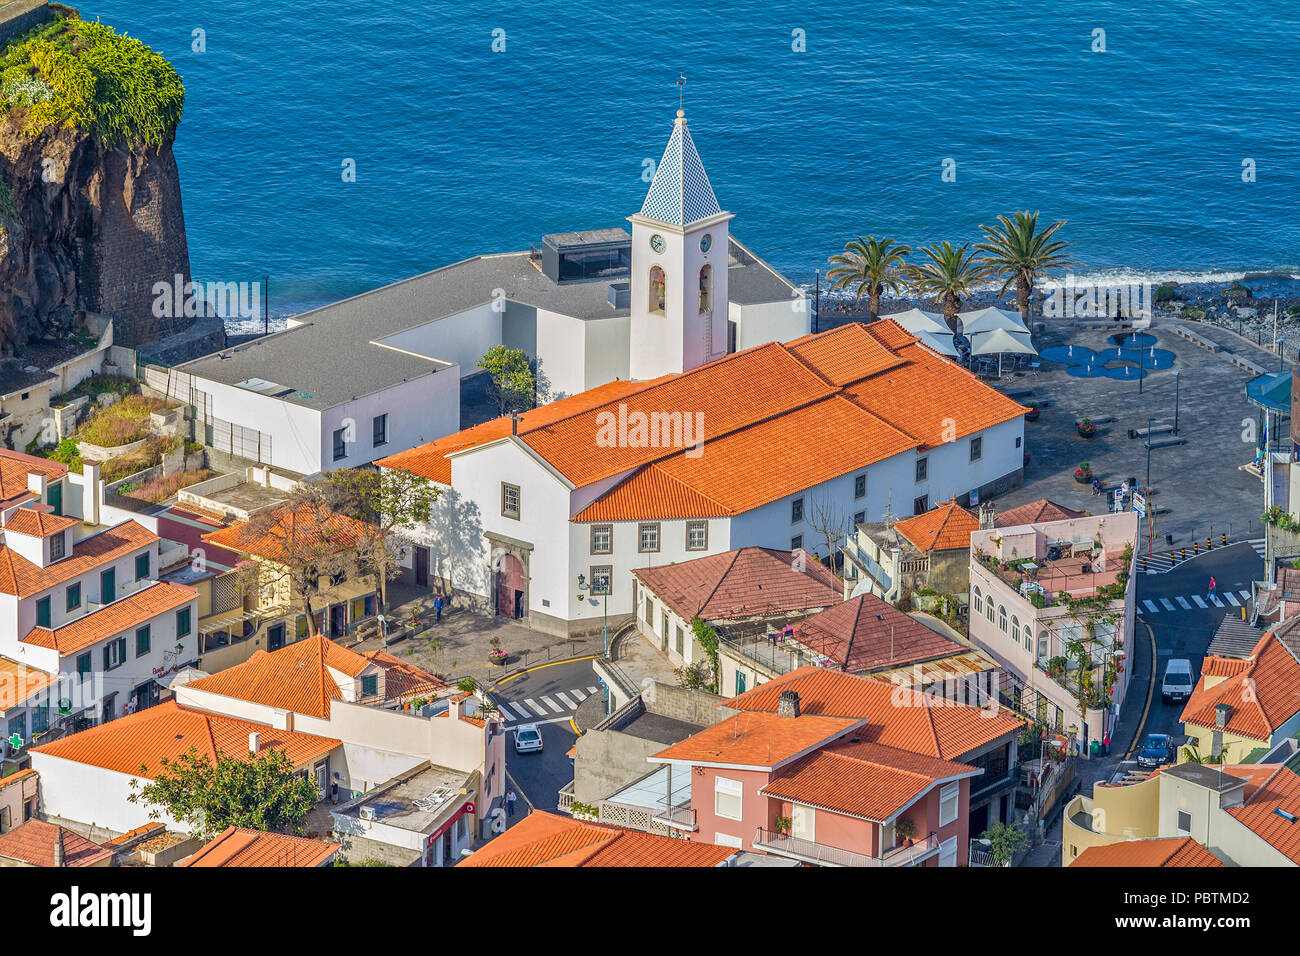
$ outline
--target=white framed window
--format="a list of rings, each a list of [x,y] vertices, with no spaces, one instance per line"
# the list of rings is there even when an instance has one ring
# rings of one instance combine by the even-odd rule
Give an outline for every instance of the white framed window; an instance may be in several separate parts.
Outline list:
[[[638,552],[643,553],[659,552],[659,541],[660,527],[659,523],[643,523],[638,525]]]
[[[792,808],[791,815],[791,836],[811,842],[815,842],[815,809],[795,804]]]
[[[1190,812],[1179,810],[1177,813],[1177,828],[1180,833],[1185,833],[1190,834],[1192,831],[1192,818]]]
[[[998,609],[998,623],[1001,630],[1005,632],[1007,631],[1008,625],[1007,615],[1005,606],[1000,605]]]
[[[974,614],[979,614],[983,611],[981,591],[978,586],[972,587],[971,598],[971,609]]]
[[[743,842],[740,837],[730,835],[719,832],[717,832],[713,841],[715,845],[739,849],[743,847]]]
[[[957,863],[957,837],[952,837],[941,843],[938,858],[938,867],[956,867]]]
[[[960,782],[953,782],[944,786],[940,792],[939,826],[943,826],[954,822],[958,816],[958,811],[960,788]]]
[[[686,523],[686,551],[698,551],[707,550],[708,544],[708,521],[691,521]]]
[[[726,819],[741,820],[742,816],[742,805],[743,787],[741,782],[736,780],[719,776],[715,778],[715,815]]]

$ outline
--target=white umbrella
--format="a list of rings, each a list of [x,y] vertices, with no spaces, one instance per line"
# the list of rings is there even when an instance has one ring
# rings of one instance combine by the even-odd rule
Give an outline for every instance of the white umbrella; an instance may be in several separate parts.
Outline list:
[[[941,355],[952,357],[957,357],[959,353],[954,344],[952,334],[945,329],[944,333],[934,333],[923,330],[913,332],[920,342]]]
[[[1015,333],[1000,328],[978,333],[972,336],[971,355],[984,355],[999,354],[999,375],[1001,375],[1001,357],[1003,353],[1038,354],[1031,344],[1028,333]]]
[[[1028,333],[1018,314],[991,307],[983,309],[959,314],[958,318],[962,321],[962,331],[968,338],[978,333],[999,330],[1022,333]]]
[[[916,308],[913,308],[904,312],[881,316],[882,319],[890,319],[897,323],[910,333],[928,332],[943,335],[951,336],[951,330],[941,314],[929,313]]]

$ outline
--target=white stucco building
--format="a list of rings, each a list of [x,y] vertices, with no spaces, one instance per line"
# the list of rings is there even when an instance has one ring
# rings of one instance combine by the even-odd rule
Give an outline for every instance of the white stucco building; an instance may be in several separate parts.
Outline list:
[[[721,211],[680,110],[640,212],[628,217],[631,226],[548,235],[530,251],[478,256],[293,317],[284,331],[189,362],[166,373],[147,373],[148,383],[195,407],[197,416],[241,455],[304,474],[359,465],[459,430],[461,379],[477,373],[477,361],[495,344],[521,349],[534,361],[546,388],[542,399],[573,395],[617,379],[644,379],[693,368],[749,345],[793,339],[810,331],[807,296],[728,234],[731,214]]]
[[[429,523],[413,535],[405,564],[417,585],[444,586],[479,597],[499,614],[527,618],[531,626],[563,633],[593,632],[634,612],[632,571],[750,546],[827,553],[824,526],[848,534],[855,525],[893,513],[924,512],[940,500],[998,493],[1021,483],[1024,408],[932,351],[887,319],[869,326],[855,324],[788,342],[759,345],[689,371],[643,383],[616,381],[509,419],[501,418],[378,462],[423,476],[442,489]]]

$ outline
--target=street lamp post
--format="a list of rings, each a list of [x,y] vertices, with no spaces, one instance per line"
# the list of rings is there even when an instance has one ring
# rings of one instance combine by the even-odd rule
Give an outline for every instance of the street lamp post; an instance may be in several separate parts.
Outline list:
[[[609,652],[608,619],[607,610],[608,583],[598,591],[595,582],[587,583],[584,574],[580,573],[578,577],[579,589],[594,595],[598,592],[602,598],[603,630],[603,655],[607,660]],[[605,691],[606,713],[608,713],[609,693],[608,685],[604,684]]]
[[[1180,374],[1180,370],[1174,370],[1173,375],[1175,379],[1175,411],[1174,434],[1177,435],[1179,429],[1178,424],[1179,420],[1178,416],[1179,410],[1179,394]]]

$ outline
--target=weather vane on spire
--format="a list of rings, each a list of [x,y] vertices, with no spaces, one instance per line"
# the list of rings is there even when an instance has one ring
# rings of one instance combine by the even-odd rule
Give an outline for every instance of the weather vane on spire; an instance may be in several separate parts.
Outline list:
[[[676,84],[679,88],[679,111],[681,111],[683,107],[683,91],[686,78],[683,74],[679,74],[679,78]]]

